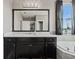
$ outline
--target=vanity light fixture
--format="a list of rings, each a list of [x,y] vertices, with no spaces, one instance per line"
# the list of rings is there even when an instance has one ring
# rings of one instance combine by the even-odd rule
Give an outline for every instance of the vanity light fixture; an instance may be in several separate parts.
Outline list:
[[[24,0],[23,5],[24,8],[39,8],[39,6],[40,0]]]

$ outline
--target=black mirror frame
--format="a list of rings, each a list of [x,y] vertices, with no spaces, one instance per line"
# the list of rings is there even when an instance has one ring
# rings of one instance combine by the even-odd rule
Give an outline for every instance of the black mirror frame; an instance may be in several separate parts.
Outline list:
[[[28,11],[26,10],[33,11],[48,11],[48,30],[37,31],[36,29],[36,32],[49,32],[50,27],[49,23],[50,25],[49,21],[50,23],[50,16],[49,11],[50,13],[49,9],[12,9],[12,32],[33,32],[35,31],[25,30],[14,30],[14,11]]]

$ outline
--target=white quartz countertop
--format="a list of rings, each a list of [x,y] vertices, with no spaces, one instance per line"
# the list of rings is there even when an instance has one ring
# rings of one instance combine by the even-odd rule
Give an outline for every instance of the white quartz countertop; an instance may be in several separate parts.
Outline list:
[[[4,33],[3,36],[6,37],[59,37],[60,40],[61,38],[62,37],[74,37],[74,35],[56,35],[49,32],[40,32],[42,33],[38,32],[10,32],[8,33]]]
[[[7,37],[57,37],[57,35],[50,35],[50,33],[48,32],[45,33],[45,32],[40,33],[39,31],[38,33],[32,32],[26,32],[28,33],[24,32],[25,33],[21,32],[15,32],[11,33],[6,33],[2,36]]]

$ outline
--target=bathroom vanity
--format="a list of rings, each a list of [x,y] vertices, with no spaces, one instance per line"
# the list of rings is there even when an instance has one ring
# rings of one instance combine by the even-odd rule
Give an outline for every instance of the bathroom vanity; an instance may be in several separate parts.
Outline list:
[[[5,58],[3,59],[56,59],[56,44],[57,46],[56,41],[56,37],[4,37],[4,56]]]

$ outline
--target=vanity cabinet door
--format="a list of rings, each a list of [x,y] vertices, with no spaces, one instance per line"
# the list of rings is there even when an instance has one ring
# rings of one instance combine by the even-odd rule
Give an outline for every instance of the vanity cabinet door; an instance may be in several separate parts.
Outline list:
[[[25,39],[21,38],[23,39],[20,38],[18,40],[17,38],[16,47],[16,58],[39,58],[44,56],[44,39],[40,38],[23,38]]]
[[[55,58],[56,59],[56,38],[49,38],[48,40],[47,38],[46,45],[46,57],[49,58]]]
[[[15,59],[15,39],[8,38],[4,38],[4,59]]]
[[[29,38],[18,38],[16,42],[16,57],[17,59],[22,58],[29,58],[31,56],[31,52],[32,46],[31,48],[32,45],[28,39]]]

